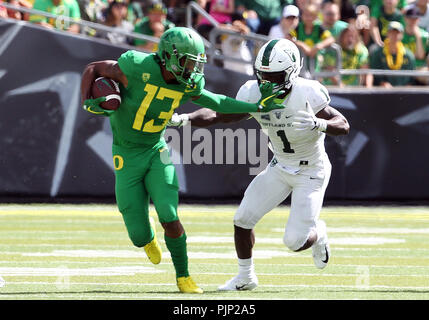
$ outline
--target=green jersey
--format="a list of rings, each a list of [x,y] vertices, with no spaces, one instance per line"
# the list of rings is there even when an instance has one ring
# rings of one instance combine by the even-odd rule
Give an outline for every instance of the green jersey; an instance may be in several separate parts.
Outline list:
[[[416,39],[414,35],[409,35],[408,33],[404,32],[402,42],[406,48],[408,48],[411,52],[416,53]],[[429,50],[429,33],[424,30],[420,27],[420,33],[424,51],[425,53],[425,57],[427,57]],[[416,68],[420,68],[426,66],[426,62],[425,58],[423,59],[417,59],[416,57]]]
[[[332,35],[329,30],[325,29],[320,21],[316,20],[313,24],[313,29],[308,35],[305,31],[305,27],[303,22],[300,22],[296,30],[291,31],[291,35],[301,41],[305,43],[310,47],[314,47],[317,43],[321,42],[327,38],[331,37]],[[322,55],[322,52],[318,52],[315,58],[315,71],[319,71],[320,68],[318,56]],[[306,56],[306,62],[308,66],[310,63],[310,58]]]
[[[163,136],[167,122],[172,116],[176,108],[188,101],[194,96],[199,96],[204,87],[205,83],[204,78],[193,88],[188,87],[184,84],[179,83],[175,84],[167,84],[162,76],[160,66],[158,60],[158,56],[154,53],[148,54],[132,50],[124,53],[118,60],[118,64],[121,70],[128,79],[128,87],[120,86],[122,101],[120,106],[110,117],[110,121],[114,138],[114,144],[118,145],[133,146],[143,145],[149,147],[154,145],[163,140]]]
[[[342,50],[342,69],[359,69],[368,64],[368,56],[369,58],[368,50],[364,44],[360,43],[352,50]],[[342,82],[347,85],[359,85],[360,79],[359,75],[343,75],[342,78]]]
[[[309,47],[313,47],[317,43],[321,42],[332,35],[329,30],[325,29],[322,25],[320,21],[316,20],[313,24],[313,28],[310,34],[305,33],[305,27],[303,22],[300,22],[296,30],[291,32],[291,34],[297,38],[299,40],[306,43]]]
[[[145,35],[153,36],[155,34],[154,33],[150,27],[149,17],[144,17],[140,22],[135,25],[134,32],[139,33]],[[171,22],[169,20],[165,19],[162,23],[166,31],[167,30],[176,26]],[[147,43],[147,41],[140,39],[135,39],[134,41],[134,45],[138,46],[139,45],[143,45]]]
[[[235,0],[235,7],[242,5],[248,10],[253,10],[258,13],[258,17],[262,20],[272,20],[281,17],[282,13],[283,7],[288,4],[293,4],[288,0]]]
[[[79,6],[76,0],[62,0],[59,5],[55,5],[51,0],[35,0],[33,8],[34,9],[61,16],[65,16],[73,18],[79,20],[81,16]],[[64,22],[63,20],[59,19],[48,18],[40,15],[31,14],[28,21],[36,23],[45,22],[50,24],[58,29],[64,29],[71,23]]]
[[[379,13],[381,8],[383,5],[383,0],[370,0],[370,12],[376,14],[378,14]],[[407,0],[399,0],[396,7],[399,9],[401,9],[407,6],[408,3]]]
[[[370,16],[376,18],[378,22],[378,26],[382,40],[384,40],[386,37],[388,29],[388,26],[391,21],[397,21],[401,23],[404,27],[405,29],[405,22],[403,16],[403,15],[399,9],[397,9],[391,14],[387,14],[384,9],[382,6],[380,10],[375,12],[371,12]]]
[[[354,49],[348,50],[342,49],[342,69],[360,69],[364,66],[368,65],[368,50],[363,43],[359,43]],[[357,75],[342,75],[341,78],[342,83],[349,86],[353,85],[355,86],[359,85],[360,81],[360,77]],[[334,56],[332,52],[327,52],[324,56],[324,66],[326,70],[326,66],[333,67],[336,65],[336,55]],[[328,78],[323,80],[323,84],[328,85],[333,85],[332,81]]]
[[[344,29],[348,27],[348,23],[344,21],[340,20],[337,20],[334,25],[329,29],[328,29],[332,35],[333,36],[334,36],[337,41],[339,37],[339,36]]]
[[[386,81],[390,82],[394,86],[401,86],[413,84],[413,78],[408,76],[374,76],[374,85],[379,85],[381,82]],[[370,69],[378,69],[389,70],[386,57],[383,52],[383,48],[379,47],[370,56]],[[405,49],[405,53],[403,59],[403,63],[401,66],[400,70],[415,70],[415,59],[413,53],[409,49]],[[396,61],[396,54],[392,55],[393,61]]]

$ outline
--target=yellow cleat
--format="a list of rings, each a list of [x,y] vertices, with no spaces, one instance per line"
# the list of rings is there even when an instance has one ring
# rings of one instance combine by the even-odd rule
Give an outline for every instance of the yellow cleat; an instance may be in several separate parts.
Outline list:
[[[155,223],[154,219],[151,217],[149,218],[151,227],[152,228],[154,233],[154,237],[151,242],[145,245],[144,249],[150,261],[154,264],[158,264],[161,262],[162,252],[162,251],[157,240],[155,227]]]
[[[177,278],[177,285],[181,293],[195,293],[202,294],[203,292],[203,290],[196,285],[196,284],[190,276],[186,277],[181,277]]]

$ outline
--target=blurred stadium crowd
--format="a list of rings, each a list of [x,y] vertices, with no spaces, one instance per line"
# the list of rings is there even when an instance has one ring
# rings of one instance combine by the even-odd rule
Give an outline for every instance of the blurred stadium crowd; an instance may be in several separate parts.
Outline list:
[[[268,36],[270,38],[287,38],[296,44],[305,57],[305,66],[311,71],[332,71],[338,68],[337,57],[341,54],[341,68],[353,70],[365,69],[402,70],[428,70],[429,58],[429,0],[163,0],[6,0],[9,4],[31,8],[55,14],[102,24],[119,30],[147,35],[160,38],[164,31],[174,26],[186,26],[186,7],[189,2],[195,1],[213,18],[219,23],[218,27],[245,35],[254,33]],[[157,50],[157,43],[129,37],[125,34],[90,28],[33,14],[19,12],[3,6],[0,0],[0,17],[26,20],[48,28],[55,28],[105,39],[115,44],[125,44],[138,47],[145,51],[153,52]],[[352,74],[339,77],[329,76],[320,79],[325,85],[358,86],[370,87],[375,86],[389,87],[428,84],[428,77],[396,76],[364,74]],[[256,48],[252,41],[229,35],[218,36],[217,45],[223,55],[250,61]],[[198,14],[193,14],[193,24],[198,32],[207,39],[214,26],[207,18]],[[226,68],[253,75],[252,66],[224,60],[216,62]]]

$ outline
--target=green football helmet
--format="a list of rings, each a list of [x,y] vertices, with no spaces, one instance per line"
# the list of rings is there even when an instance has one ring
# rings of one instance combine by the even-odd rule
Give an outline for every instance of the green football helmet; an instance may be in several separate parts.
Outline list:
[[[203,41],[199,34],[191,29],[183,27],[173,27],[164,32],[160,39],[157,53],[162,63],[169,72],[173,73],[178,81],[192,88],[194,88],[204,75],[204,65],[207,61],[205,53],[205,49]]]

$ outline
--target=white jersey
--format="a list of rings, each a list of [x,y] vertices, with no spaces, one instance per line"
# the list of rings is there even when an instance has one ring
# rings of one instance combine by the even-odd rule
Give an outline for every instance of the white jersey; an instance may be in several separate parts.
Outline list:
[[[327,157],[325,150],[324,143],[325,134],[317,130],[305,130],[299,131],[294,129],[291,124],[293,117],[298,110],[306,110],[306,102],[308,101],[315,114],[316,114],[329,104],[330,98],[327,89],[317,81],[298,77],[294,83],[290,92],[283,103],[286,107],[280,110],[276,110],[266,113],[250,113],[258,121],[262,128],[268,135],[272,145],[274,155],[278,162],[289,171],[299,171],[301,165],[306,165],[310,166],[322,164],[323,159]],[[251,103],[257,103],[261,96],[257,80],[249,80],[239,90],[235,99]]]

